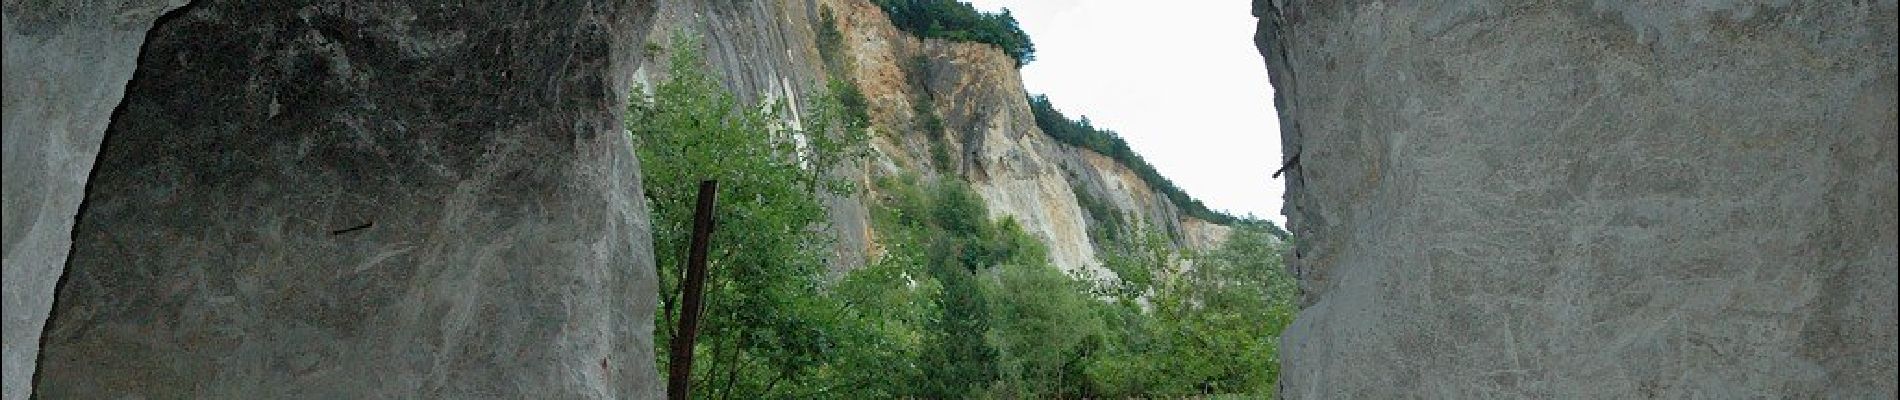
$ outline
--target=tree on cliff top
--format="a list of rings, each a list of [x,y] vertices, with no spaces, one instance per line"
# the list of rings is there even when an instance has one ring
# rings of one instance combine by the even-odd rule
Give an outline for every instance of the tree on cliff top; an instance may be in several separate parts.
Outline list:
[[[987,13],[979,11],[966,2],[954,0],[877,0],[878,4],[898,28],[922,38],[940,38],[955,41],[977,42],[996,45],[1016,61],[1016,66],[1020,67],[1034,60],[1034,46],[1026,33],[1022,31],[1017,21],[1006,8],[997,13]]]
[[[1288,238],[1288,233],[1270,221],[1248,217],[1244,218],[1209,209],[1205,204],[1189,195],[1161,174],[1135,151],[1115,132],[1093,126],[1085,115],[1078,120],[1070,118],[1054,107],[1046,95],[1029,95],[1028,100],[1033,116],[1042,132],[1061,142],[1091,150],[1114,160],[1133,171],[1153,188],[1162,193],[1175,205],[1191,216],[1219,224],[1233,226],[1247,225],[1261,227],[1273,235],[1282,239]]]

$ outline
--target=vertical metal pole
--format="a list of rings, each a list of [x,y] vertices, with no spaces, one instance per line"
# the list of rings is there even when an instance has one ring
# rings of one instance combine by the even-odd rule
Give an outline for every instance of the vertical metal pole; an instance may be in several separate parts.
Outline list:
[[[695,342],[702,310],[702,295],[706,275],[707,253],[714,222],[713,215],[716,192],[716,180],[707,180],[700,183],[694,219],[694,227],[686,273],[682,287],[681,314],[672,346],[669,367],[668,395],[670,399],[683,400],[689,398],[688,394]]]

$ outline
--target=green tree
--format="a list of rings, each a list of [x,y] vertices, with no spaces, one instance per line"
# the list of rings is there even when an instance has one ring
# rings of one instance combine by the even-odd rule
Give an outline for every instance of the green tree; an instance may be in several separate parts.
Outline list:
[[[642,167],[651,215],[663,307],[655,321],[661,332],[655,345],[665,348],[672,342],[671,330],[676,324],[679,269],[683,266],[698,181],[719,180],[719,204],[710,252],[703,328],[695,350],[694,393],[704,397],[795,397],[793,391],[811,386],[809,381],[835,353],[842,326],[851,321],[843,303],[819,290],[830,241],[823,229],[828,219],[817,195],[846,192],[848,184],[821,173],[864,154],[865,142],[861,121],[851,120],[836,95],[816,94],[801,130],[786,125],[786,104],[743,105],[709,73],[696,41],[679,34],[670,48],[669,78],[654,87],[651,99],[637,92],[626,117]]]
[[[1150,287],[1142,290],[1149,308],[1144,311],[1129,301],[1101,310],[1112,325],[1123,327],[1102,355],[1087,369],[1091,387],[1103,396],[1193,396],[1219,394],[1248,394],[1270,396],[1276,384],[1278,337],[1294,315],[1293,282],[1281,269],[1280,255],[1286,244],[1261,227],[1241,226],[1216,250],[1186,258],[1190,263],[1174,273],[1157,276]]]
[[[888,309],[927,309],[929,317],[912,325],[919,334],[917,379],[900,395],[930,398],[963,398],[981,395],[999,380],[999,363],[1006,361],[993,332],[1022,324],[998,319],[997,314],[1017,315],[1022,308],[997,302],[1015,300],[997,296],[1001,288],[988,280],[994,270],[1033,266],[1048,268],[1045,247],[1010,220],[992,221],[981,200],[962,181],[944,180],[923,183],[914,174],[878,180],[878,189],[884,199],[875,220],[889,258],[902,258],[913,264],[906,271],[917,281],[928,282],[932,289],[925,304],[884,303]],[[1060,288],[1078,294],[1071,286]]]
[[[883,9],[894,25],[900,29],[922,38],[942,38],[947,40],[984,43],[997,46],[1016,61],[1016,66],[1020,67],[1034,60],[1034,45],[1007,8],[997,13],[987,13],[978,11],[967,2],[955,0],[878,0],[877,4]]]
[[[859,327],[842,340],[838,359],[827,367],[816,380],[825,382],[824,388],[811,391],[819,397],[892,398],[919,395],[917,383],[925,380],[925,365],[919,362],[932,336],[927,324],[941,314],[934,300],[943,295],[943,286],[923,270],[922,249],[909,245],[911,238],[892,238],[882,257],[862,268],[849,273],[830,289],[846,303],[853,322],[842,326]],[[890,231],[885,235],[906,235],[905,231]]]
[[[993,391],[1002,398],[1026,398],[1076,397],[1086,395],[1084,370],[1088,360],[1100,346],[1105,328],[1100,317],[1095,311],[1097,300],[1088,295],[1086,284],[1067,275],[1047,263],[1001,265],[995,280],[986,280],[985,292],[990,297],[994,324],[988,334],[988,342],[998,350],[998,383]]]
[[[924,223],[921,227],[927,234],[927,269],[930,275],[943,285],[943,293],[935,300],[941,313],[926,326],[934,334],[923,359],[926,373],[923,396],[939,398],[968,397],[994,379],[996,351],[983,338],[991,326],[989,299],[983,295],[977,279],[977,272],[1009,257],[994,235],[988,232],[990,225],[986,210],[977,196],[959,183],[939,182],[927,188],[927,198],[913,203],[924,205],[925,209],[916,211]]]

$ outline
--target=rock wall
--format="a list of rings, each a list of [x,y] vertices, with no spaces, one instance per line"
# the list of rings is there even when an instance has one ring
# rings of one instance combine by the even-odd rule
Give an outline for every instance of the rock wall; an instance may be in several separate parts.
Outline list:
[[[1719,1],[1661,2],[1425,2],[1257,0],[1258,42],[1272,76],[1289,161],[1287,215],[1299,246],[1289,265],[1301,282],[1306,307],[1285,334],[1281,383],[1286,398],[1499,397],[1564,398],[1891,398],[1896,396],[1896,2]]]
[[[1152,228],[1168,236],[1177,247],[1187,249],[1212,249],[1226,239],[1232,228],[1207,221],[1188,215],[1163,194],[1158,192],[1132,170],[1111,158],[1087,149],[1071,146],[1064,146],[1057,158],[1077,191],[1083,191],[1111,207],[1111,211],[1130,217],[1137,226]],[[1088,224],[1092,226],[1101,222],[1090,216]]]
[[[4,155],[3,178],[4,259],[3,302],[4,316],[3,399],[21,400],[29,397],[42,332],[71,247],[74,216],[78,212],[88,177],[114,107],[119,103],[127,81],[131,78],[146,32],[160,16],[179,5],[169,1],[129,1],[111,6],[9,1],[1,9],[4,64],[3,130]]]
[[[875,177],[907,173],[964,180],[971,183],[996,218],[1010,217],[1050,246],[1051,259],[1059,268],[1104,279],[1113,275],[1102,266],[1088,235],[1090,220],[1077,202],[1076,191],[1086,190],[1142,222],[1177,234],[1181,246],[1210,245],[1224,237],[1227,228],[1188,217],[1139,179],[1129,169],[1099,154],[1055,141],[1037,127],[1013,60],[992,45],[918,39],[896,29],[875,5],[863,0],[837,0],[824,3],[836,16],[850,60],[846,75],[860,86],[869,101],[875,154],[864,170],[866,183]],[[945,145],[949,165],[936,166],[929,148]],[[933,139],[923,120],[937,118],[944,128],[941,139]],[[875,247],[874,231],[866,242]]]
[[[651,346],[654,276],[637,164],[621,124],[627,93],[654,3],[626,2],[466,7],[394,3],[319,3],[198,1],[156,24],[106,134],[74,232],[74,248],[45,337],[36,390],[45,398],[655,398],[660,394]],[[14,170],[14,37],[8,36],[8,185]],[[8,297],[12,296],[14,218],[8,214]],[[16,189],[7,187],[10,214]],[[96,79],[92,74],[53,79]]]
[[[1014,218],[1025,230],[1047,242],[1051,262],[1066,272],[1089,274],[1097,278],[1113,276],[1102,266],[1088,235],[1087,220],[1057,157],[1067,148],[1039,130],[1028,105],[1014,61],[991,45],[930,40],[925,43],[924,89],[928,90],[946,131],[944,137],[957,172],[974,187],[995,218]]]
[[[1211,248],[1224,238],[1228,228],[1191,217],[1124,165],[1099,153],[1056,141],[1037,127],[1013,60],[992,45],[925,41],[923,51],[928,60],[924,78],[937,112],[947,130],[951,154],[961,178],[971,182],[997,218],[1012,217],[1050,244],[1051,261],[1067,272],[1085,271],[1104,278],[1112,273],[1103,268],[1088,233],[1091,221],[1078,202],[1077,191],[1086,191],[1128,217],[1129,221],[1145,229],[1156,229],[1170,236],[1178,249]]]

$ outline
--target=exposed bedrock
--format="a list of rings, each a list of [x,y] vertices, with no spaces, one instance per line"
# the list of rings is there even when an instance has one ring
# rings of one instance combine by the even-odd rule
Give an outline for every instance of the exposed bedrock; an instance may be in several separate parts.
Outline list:
[[[0,142],[4,144],[3,188],[4,258],[3,304],[4,314],[4,400],[28,399],[40,339],[71,244],[72,224],[83,197],[86,181],[113,110],[135,68],[140,46],[153,22],[178,3],[165,1],[130,1],[107,4],[79,1],[7,1],[0,11],[4,35],[4,67],[4,111]]]
[[[1258,41],[1276,86],[1289,168],[1287,214],[1299,245],[1290,265],[1301,281],[1306,307],[1285,335],[1281,392],[1289,398],[1639,398],[1894,398],[1896,391],[1896,6],[1894,0],[1846,2],[1724,1],[1654,2],[1445,1],[1423,2],[1260,0]]]
[[[621,123],[626,94],[655,5],[648,1],[484,4],[478,7],[397,2],[295,2],[197,1],[153,26],[100,151],[72,237],[73,251],[44,341],[36,390],[46,398],[591,398],[652,398],[659,394],[651,346],[654,275],[638,170]],[[8,36],[8,355],[12,357],[13,213],[13,40]]]

